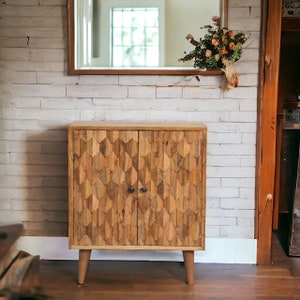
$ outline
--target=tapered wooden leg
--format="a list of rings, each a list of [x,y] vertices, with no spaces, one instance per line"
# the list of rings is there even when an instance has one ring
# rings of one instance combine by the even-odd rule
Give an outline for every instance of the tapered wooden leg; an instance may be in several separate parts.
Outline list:
[[[186,275],[186,280],[188,285],[194,285],[194,251],[183,251],[184,262]]]
[[[78,278],[78,284],[82,285],[83,284],[84,284],[87,272],[89,262],[91,253],[91,250],[79,250],[79,261]]]

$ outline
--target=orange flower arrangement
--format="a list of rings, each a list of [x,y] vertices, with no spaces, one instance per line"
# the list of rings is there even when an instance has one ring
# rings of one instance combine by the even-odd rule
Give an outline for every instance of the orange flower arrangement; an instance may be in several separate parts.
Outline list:
[[[197,41],[194,38],[190,33],[185,37],[191,44],[195,46],[195,49],[188,53],[184,53],[186,55],[178,60],[183,62],[194,59],[194,67],[202,69],[223,69],[225,75],[234,73],[234,70],[224,70],[227,68],[232,68],[233,63],[240,59],[242,52],[242,45],[246,42],[247,38],[244,33],[241,32],[235,33],[227,28],[220,28],[219,23],[219,17],[213,17],[214,25],[206,25],[200,28],[207,29],[207,33]],[[237,78],[236,72],[235,77]]]

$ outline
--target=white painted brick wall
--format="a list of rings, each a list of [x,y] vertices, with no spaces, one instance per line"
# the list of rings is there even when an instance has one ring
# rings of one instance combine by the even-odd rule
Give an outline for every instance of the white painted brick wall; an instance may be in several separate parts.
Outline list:
[[[233,238],[254,238],[254,211],[256,122],[259,46],[260,10],[260,0],[229,0],[229,27],[235,30],[244,30],[250,37],[245,46],[243,58],[235,64],[239,75],[239,88],[224,92],[224,76],[199,76],[200,82],[193,76],[149,76],[123,75],[67,76],[67,35],[66,0],[5,0],[0,3],[0,99],[1,103],[0,138],[0,222],[24,222],[27,235],[67,235],[67,124],[79,120],[118,120],[122,119],[145,120],[185,120],[202,121],[208,126],[207,176],[207,224],[206,233],[208,237]]]

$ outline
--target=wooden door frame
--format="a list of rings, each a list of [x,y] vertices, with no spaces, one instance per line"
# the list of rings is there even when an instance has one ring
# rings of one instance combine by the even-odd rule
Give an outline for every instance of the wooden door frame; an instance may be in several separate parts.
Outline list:
[[[260,79],[258,95],[258,104],[257,133],[256,172],[256,218],[255,237],[257,240],[257,264],[271,264],[272,221],[273,217],[274,195],[275,170],[276,164],[276,142],[277,120],[277,106],[280,56],[281,28],[282,6],[282,0],[261,0],[262,23],[261,24],[261,48]]]

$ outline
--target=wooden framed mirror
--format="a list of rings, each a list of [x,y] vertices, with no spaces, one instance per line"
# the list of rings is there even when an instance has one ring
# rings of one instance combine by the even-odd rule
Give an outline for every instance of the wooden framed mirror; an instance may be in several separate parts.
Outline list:
[[[189,0],[188,6],[185,0],[68,0],[68,71],[70,75],[91,74],[121,74],[160,75],[221,74],[220,70],[203,71],[195,69],[192,62],[184,63],[177,60],[184,55],[185,51],[189,52],[192,47],[185,38],[189,32],[196,37],[206,34],[200,27],[213,23],[212,16],[220,16],[222,28],[227,26],[228,10],[228,0]],[[137,41],[138,47],[134,46],[132,41]],[[201,18],[198,12],[202,12]]]

